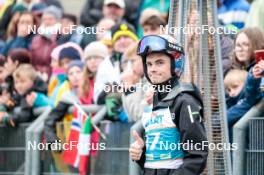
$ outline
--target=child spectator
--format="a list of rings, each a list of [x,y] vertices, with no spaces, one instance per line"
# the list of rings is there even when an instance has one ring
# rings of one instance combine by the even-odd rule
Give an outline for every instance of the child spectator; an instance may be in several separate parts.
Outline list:
[[[261,99],[261,94],[259,90],[260,81],[254,78],[252,74],[252,69],[248,74],[247,72],[243,70],[233,69],[228,72],[224,80],[224,85],[227,92],[229,96],[227,100],[227,113],[229,132],[230,137],[230,141],[232,141],[232,128],[235,123],[253,106]]]
[[[74,60],[81,60],[80,54],[79,54],[78,50],[72,47],[65,47],[67,48],[63,48],[60,52],[59,57],[59,65],[60,67],[65,69],[66,70],[69,63]]]
[[[75,60],[81,60],[79,52],[75,48],[71,47],[66,47],[61,50],[59,56],[59,67],[63,69],[65,71],[70,63],[71,62]],[[60,99],[61,99],[62,95],[70,89],[70,85],[68,81],[63,81],[63,83],[59,86],[58,90],[53,92],[51,96],[52,101],[55,101],[55,107]]]
[[[80,83],[82,79],[83,63],[79,61],[75,60],[77,61],[72,61],[68,66],[68,67],[66,71],[67,77],[67,83],[69,84],[69,88],[71,88],[66,92],[65,92],[60,100],[56,106],[51,112],[49,116],[50,117],[46,119],[45,124],[45,131],[47,138],[47,142],[50,143],[54,143],[57,138],[55,130],[55,123],[59,121],[65,120],[66,121],[71,121],[72,119],[72,115],[66,115],[68,111],[68,109],[74,102],[78,102],[78,89],[80,89]]]
[[[140,25],[142,25],[143,33],[144,36],[149,35],[157,35],[162,34],[161,31],[161,27],[165,27],[166,23],[164,19],[163,19],[161,14],[158,10],[151,8],[146,8],[142,13],[140,17]]]
[[[9,92],[11,96],[13,95],[14,87],[13,79],[12,75],[13,73],[17,68],[20,64],[29,64],[31,59],[29,52],[25,49],[19,48],[17,49],[12,49],[9,53],[6,60],[5,65],[4,65],[7,72],[7,76],[5,80],[6,86],[7,86],[8,94]]]
[[[108,51],[107,48],[103,43],[99,41],[95,41],[86,46],[85,50],[84,51],[84,58],[85,64],[84,77],[86,77],[83,82],[82,85],[81,95],[85,97],[87,99],[82,102],[85,102],[86,100],[94,102],[93,96],[94,90],[94,83],[96,74],[99,66],[102,62],[108,55]]]
[[[52,59],[51,64],[52,69],[52,73],[49,84],[48,89],[48,96],[52,96],[52,94],[56,94],[57,89],[61,86],[64,81],[65,81],[66,77],[64,68],[60,67],[59,62],[59,55],[61,50],[68,47],[72,47],[76,49],[80,55],[81,60],[83,57],[83,51],[81,47],[75,43],[71,42],[68,42],[64,44],[58,46],[54,49],[53,50],[51,54]]]
[[[103,51],[96,47],[97,49],[101,51],[97,56],[97,58],[95,59],[89,57],[95,57],[94,53],[89,52],[90,56],[86,53],[86,61],[84,71],[82,71],[83,67],[83,63],[79,61],[72,61],[68,66],[67,70],[68,82],[70,86],[70,90],[64,93],[61,99],[58,104],[51,112],[49,118],[45,122],[45,132],[47,139],[47,143],[53,143],[57,140],[62,139],[57,137],[56,132],[55,126],[57,121],[72,122],[72,114],[67,114],[70,106],[74,105],[74,102],[87,105],[89,104],[93,104],[94,79],[97,69],[97,68],[101,61],[103,61],[102,57],[98,59],[98,55],[101,55]],[[96,131],[92,132],[91,141],[93,143],[97,143],[99,137]],[[86,51],[88,51],[94,47],[100,45],[96,42],[97,43],[92,43],[86,47]],[[91,152],[92,157],[96,153],[93,149]],[[107,53],[107,49],[105,48],[103,53]],[[67,138],[69,133],[65,132]]]
[[[28,64],[21,64],[15,71],[13,74],[14,81],[15,85],[15,89],[17,93],[16,101],[16,105],[14,107],[12,114],[2,112],[0,117],[0,121],[6,124],[10,125],[14,127],[18,125],[20,123],[33,121],[36,117],[33,114],[33,108],[37,107],[41,107],[50,105],[50,103],[47,96],[45,95],[47,91],[47,85],[38,81],[37,74],[36,70],[30,65]]]

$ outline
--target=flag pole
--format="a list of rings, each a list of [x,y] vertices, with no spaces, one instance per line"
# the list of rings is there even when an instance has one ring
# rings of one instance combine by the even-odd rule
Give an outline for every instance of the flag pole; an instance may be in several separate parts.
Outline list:
[[[106,140],[106,136],[105,135],[94,123],[92,119],[91,117],[91,119],[91,123],[93,127],[100,135],[104,140]],[[85,113],[83,114],[87,117],[89,117],[91,116],[88,116],[84,110],[83,110],[75,101],[74,106],[76,106],[78,110],[79,110],[83,113]]]

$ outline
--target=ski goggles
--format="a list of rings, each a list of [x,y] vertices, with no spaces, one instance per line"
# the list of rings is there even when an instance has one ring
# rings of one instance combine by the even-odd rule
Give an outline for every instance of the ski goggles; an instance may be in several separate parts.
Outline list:
[[[165,38],[155,35],[149,35],[142,38],[139,43],[137,51],[137,54],[144,57],[149,53],[156,52],[164,52],[173,55],[174,59],[175,59],[179,58],[183,53],[184,55],[184,50],[182,46],[168,42]]]

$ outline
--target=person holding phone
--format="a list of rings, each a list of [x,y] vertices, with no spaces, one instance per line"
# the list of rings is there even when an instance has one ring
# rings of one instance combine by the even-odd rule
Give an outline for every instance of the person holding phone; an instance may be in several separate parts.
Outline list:
[[[256,64],[253,69],[253,74],[255,78],[261,78],[260,89],[263,93],[264,91],[264,60],[262,60]]]

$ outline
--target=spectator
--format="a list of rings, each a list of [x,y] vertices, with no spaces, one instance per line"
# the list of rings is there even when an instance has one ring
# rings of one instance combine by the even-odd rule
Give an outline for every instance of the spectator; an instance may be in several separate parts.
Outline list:
[[[230,38],[228,36],[222,35],[220,37],[221,51],[222,61],[223,75],[227,75],[226,74],[232,67],[232,62],[231,58],[234,45],[234,41]]]
[[[121,0],[116,0],[118,1],[112,0],[97,0],[99,1],[86,0],[85,6],[82,11],[80,19],[82,25],[86,26],[84,27],[89,27],[93,26],[98,23],[100,19],[107,17],[108,19],[109,15],[109,14],[114,18],[120,18],[120,14],[124,17],[125,21],[126,21],[136,26],[137,18],[137,12],[140,2],[140,0],[125,0],[127,1]],[[125,6],[125,9],[120,8],[120,6]],[[125,15],[122,15],[122,14],[124,10]],[[104,5],[106,4],[110,4],[110,6]],[[116,20],[116,22],[122,22],[117,20]],[[113,4],[115,5],[113,7],[112,3]],[[121,19],[123,18],[122,16]]]
[[[111,19],[107,18],[104,18],[100,20],[97,26],[98,29],[102,31],[100,32],[98,32],[96,36],[98,38],[96,39],[101,41],[107,46],[109,55],[111,55],[112,54],[113,46],[112,42],[111,29],[116,23]],[[102,30],[103,29],[105,30]]]
[[[52,5],[57,7],[58,8],[62,9],[63,11],[63,8],[59,0],[43,0],[44,3],[48,6],[52,6]]]
[[[254,51],[257,50],[264,49],[264,38],[263,34],[261,30],[255,27],[251,28],[245,28],[243,29],[238,33],[234,42],[235,44],[234,50],[233,65],[234,68],[249,70],[255,63],[255,56]]]
[[[252,71],[253,73],[254,78],[259,79],[261,78],[261,81],[260,88],[262,92],[262,96],[264,97],[264,60],[259,61],[255,66],[254,66]]]
[[[86,46],[84,53],[84,57],[85,67],[83,75],[85,77],[81,84],[80,94],[81,98],[80,99],[83,105],[84,104],[89,104],[94,103],[94,97],[93,99],[94,93],[94,83],[96,74],[99,66],[102,62],[108,55],[107,49],[106,46],[99,41],[95,41]]]
[[[125,1],[123,0],[104,0],[103,13],[104,17],[109,18],[115,21],[116,23],[120,23],[122,20],[124,16],[125,12]]]
[[[48,97],[49,95],[52,99],[56,98],[51,94],[57,94],[57,91],[58,89],[66,79],[65,72],[64,68],[60,67],[59,62],[59,56],[60,52],[63,48],[72,47],[76,49],[80,55],[81,59],[83,58],[83,51],[81,47],[75,43],[71,42],[67,42],[67,43],[60,45],[53,49],[52,54],[51,52],[52,62],[51,60],[52,73],[49,84],[48,91]]]
[[[263,32],[264,30],[264,21],[262,19],[262,15],[263,17],[264,13],[262,9],[264,8],[264,2],[261,0],[254,0],[251,5],[249,13],[247,17],[246,23],[245,26],[248,27],[259,27]]]
[[[59,57],[59,65],[60,67],[65,69],[66,70],[69,63],[73,60],[81,60],[80,54],[79,54],[78,50],[73,47],[70,46],[70,47],[63,48],[60,52]]]
[[[249,124],[251,120],[252,122],[252,117],[257,117],[254,115],[249,115],[245,114],[233,127],[233,142],[236,143],[236,148],[238,149],[233,150],[232,156],[233,160],[233,169],[236,170],[236,174],[242,174],[243,172],[243,168],[242,170],[239,166],[244,165],[246,164],[245,159],[246,161],[246,154],[244,154],[246,149],[247,149],[248,144],[249,143],[244,140],[247,140],[248,136]],[[253,67],[252,72],[256,84],[258,84],[260,82],[260,78],[261,78],[263,82],[264,61],[260,61]],[[263,101],[264,94],[262,91],[262,99]],[[255,91],[258,91],[260,89],[255,89]]]
[[[37,77],[37,73],[33,67],[31,65],[27,64],[21,64],[15,71],[13,75],[13,76],[15,83],[15,88],[19,96],[16,99],[17,101],[12,114],[9,114],[5,112],[2,112],[0,117],[0,121],[6,124],[10,125],[14,127],[18,125],[20,123],[33,121],[36,117],[33,114],[32,108],[37,107],[46,106],[50,105],[48,98],[46,97],[47,87],[45,83],[40,83],[38,78]]]
[[[12,49],[9,53],[8,55],[4,66],[7,72],[7,76],[5,81],[7,88],[8,93],[12,96],[13,96],[14,88],[14,83],[12,74],[13,74],[16,69],[17,69],[20,64],[29,64],[31,59],[30,54],[26,49],[19,48],[17,49]]]
[[[100,20],[97,25],[97,30],[98,30],[96,34],[97,41],[98,40],[102,40],[105,34],[106,35],[108,31],[109,33],[111,29],[116,23],[115,21],[109,18],[104,18]]]
[[[84,34],[80,36],[82,36],[82,40],[81,44],[80,44],[83,49],[85,47],[92,42],[97,40],[101,40],[104,36],[109,34],[110,33],[110,37],[112,32],[109,32],[111,28],[116,24],[115,21],[109,18],[102,18],[98,23],[98,24],[90,28],[90,31],[94,31],[89,33],[84,33]],[[110,42],[111,43],[106,42],[107,45],[111,46],[112,43]],[[82,27],[81,25],[80,27]]]
[[[38,22],[36,17],[35,17],[29,12],[21,12],[23,13],[19,13],[15,16],[14,16],[9,24],[9,25],[7,33],[8,38],[6,44],[5,42],[5,46],[1,49],[1,54],[7,56],[8,53],[10,49],[15,48],[24,48],[28,50],[29,50],[33,36],[34,36],[32,32],[30,32],[33,28],[38,26]]]
[[[166,24],[166,21],[162,18],[161,13],[157,10],[152,8],[148,8],[144,10],[140,16],[140,25],[141,25],[143,30],[143,34],[144,36],[149,35],[157,35],[162,34],[161,31],[162,31],[161,29],[162,25],[164,28]]]
[[[86,47],[84,51],[84,60],[90,75],[93,77],[95,76],[99,66],[102,61],[107,57],[108,57],[108,52],[107,48],[103,43],[99,41],[96,41],[91,43],[87,46]]]
[[[66,115],[68,111],[68,109],[74,102],[78,102],[78,89],[80,89],[80,86],[82,79],[83,64],[81,61],[75,60],[77,61],[73,61],[69,64],[66,72],[68,79],[67,81],[69,84],[70,89],[65,93],[63,95],[58,104],[51,112],[49,116],[50,117],[46,119],[45,124],[45,129],[44,129],[47,139],[47,143],[52,143],[58,140],[56,135],[55,128],[55,123],[59,121],[65,120],[66,121],[71,121],[72,119],[72,115]]]
[[[41,2],[39,3],[35,3],[30,10],[32,14],[40,19],[41,19],[41,17],[44,11],[47,7],[47,5],[45,3]]]
[[[138,15],[142,14],[142,12],[146,9],[150,8],[157,9],[161,14],[164,19],[166,19],[167,19],[170,5],[170,1],[158,0],[155,1],[151,0],[142,0],[140,3],[140,5],[138,11]],[[142,26],[138,24],[137,27],[137,35],[140,39],[143,35]],[[164,20],[166,21],[168,20]],[[138,22],[140,22],[139,20]],[[139,16],[138,17],[139,19]]]
[[[227,100],[227,114],[230,140],[232,143],[232,128],[235,123],[253,106],[261,99],[261,94],[259,90],[260,81],[254,78],[252,74],[252,70],[250,70],[248,74],[246,70],[233,69],[228,72],[224,80],[224,82],[225,88],[229,96]]]
[[[77,24],[77,19],[75,15],[69,14],[63,14],[61,21],[61,36],[59,38],[57,43],[60,45],[61,44],[63,44],[67,42],[76,42],[72,39],[74,39],[74,34],[75,34],[74,30],[70,30],[73,29]],[[81,41],[76,41],[77,44],[80,44]]]
[[[74,102],[87,105],[93,103],[93,93],[94,85],[93,81],[95,72],[91,72],[91,68],[89,68],[90,64],[86,64],[82,73],[83,64],[79,61],[72,61],[69,65],[67,70],[68,80],[71,88],[67,93],[63,94],[63,96],[56,107],[51,112],[48,119],[46,119],[44,129],[47,139],[47,143],[53,143],[61,139],[57,137],[56,132],[55,126],[56,122],[61,121],[65,121],[70,122],[72,119],[72,115],[67,115],[68,108],[74,104]],[[99,137],[97,132],[93,130],[91,137],[91,143],[97,143]],[[92,156],[96,155],[96,151],[91,149],[91,154]],[[91,60],[87,60],[87,63],[91,63]],[[91,47],[95,43],[91,43],[92,45],[86,47]],[[68,137],[68,135],[65,136]]]
[[[31,45],[32,63],[36,70],[41,73],[43,77],[50,77],[51,73],[51,67],[50,65],[51,61],[51,57],[50,55],[52,51],[57,45],[57,36],[58,38],[57,32],[59,29],[60,25],[59,23],[62,16],[62,14],[61,10],[54,6],[48,6],[44,11],[41,19],[41,23],[39,28],[38,31],[42,31],[34,37],[32,41]]]
[[[16,3],[16,1],[14,0],[9,0],[11,1],[6,1],[4,6],[3,11],[1,8],[0,17],[0,39],[6,39],[6,35],[7,27],[9,23],[10,22],[13,15],[12,10],[14,6]]]
[[[86,30],[84,27],[77,24],[77,20],[76,16],[69,14],[64,14],[61,21],[61,34],[59,38],[57,43],[60,44],[62,44],[68,42],[73,42],[79,45],[83,48],[88,44],[91,42],[96,40],[96,34],[93,30],[95,29],[92,29],[88,30],[88,27]]]
[[[75,60],[81,60],[79,52],[74,48],[72,47],[66,47],[61,50],[59,56],[59,65],[62,69],[66,70],[70,63],[71,62]],[[52,96],[51,97],[55,103],[55,105],[57,105],[64,93],[68,91],[70,89],[70,85],[68,81],[64,81],[61,85],[62,86],[59,86],[57,91],[53,92]]]
[[[147,94],[148,87],[150,87],[150,86],[147,82],[146,78],[144,76],[143,65],[141,57],[137,55],[137,43],[130,45],[130,47],[125,51],[123,60],[124,72],[121,76],[122,81],[124,89],[124,93],[122,93],[122,99],[124,111],[127,113],[128,119],[130,121],[138,121],[142,116],[143,110],[147,103],[145,98]]]
[[[3,87],[1,86],[4,82],[5,84],[5,80],[7,76],[7,72],[4,65],[5,65],[5,57],[1,56],[0,57],[0,86]],[[3,89],[0,89],[0,91],[1,93]]]
[[[244,27],[247,17],[250,6],[248,2],[245,0],[218,0],[218,17],[221,22],[225,25],[227,25],[231,24],[235,26],[240,29],[241,29]]]
[[[104,60],[100,66],[99,65],[97,76],[96,74],[95,92],[94,96],[95,102],[99,104],[103,104],[106,94],[107,93],[103,92],[103,91],[105,84],[109,83],[112,84],[113,82],[120,83],[121,63],[121,59],[124,52],[130,45],[138,40],[137,36],[135,35],[134,28],[130,25],[125,23],[121,23],[116,25],[112,28],[112,35],[113,51],[112,55]],[[100,99],[98,102],[99,94],[100,95]]]

